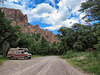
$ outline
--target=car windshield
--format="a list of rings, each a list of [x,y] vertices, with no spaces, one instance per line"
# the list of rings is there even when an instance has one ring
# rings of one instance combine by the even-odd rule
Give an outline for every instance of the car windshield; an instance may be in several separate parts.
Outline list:
[[[24,50],[29,50],[27,48]]]
[[[26,54],[28,54],[28,52],[23,52]]]

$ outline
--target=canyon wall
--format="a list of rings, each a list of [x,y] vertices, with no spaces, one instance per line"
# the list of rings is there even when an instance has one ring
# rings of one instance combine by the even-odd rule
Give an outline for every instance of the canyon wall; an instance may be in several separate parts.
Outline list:
[[[40,28],[39,25],[30,25],[28,22],[27,16],[25,13],[25,15],[20,11],[22,10],[16,9],[2,8],[1,7],[1,11],[5,13],[5,17],[13,22],[11,22],[11,25],[16,26],[14,25],[19,25],[21,28],[22,32],[23,32],[32,36],[33,35],[37,33],[41,33],[41,37],[44,37],[47,41],[51,42],[51,43],[59,41],[58,40],[58,38],[54,36],[56,35],[51,32],[53,31],[48,31],[47,29],[45,30]]]

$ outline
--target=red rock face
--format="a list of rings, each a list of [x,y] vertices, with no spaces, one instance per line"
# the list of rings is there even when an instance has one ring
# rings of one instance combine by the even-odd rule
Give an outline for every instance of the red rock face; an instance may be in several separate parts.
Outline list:
[[[15,26],[13,25],[19,25],[21,27],[22,31],[23,32],[28,34],[33,35],[37,33],[41,33],[41,37],[45,37],[44,38],[52,43],[54,42],[58,42],[58,38],[54,36],[56,35],[54,34],[50,31],[46,30],[48,29],[45,30],[40,28],[39,25],[30,25],[28,22],[26,13],[24,16],[23,13],[20,11],[22,10],[16,9],[2,8],[1,7],[1,11],[4,12],[7,19],[12,20],[11,25]]]

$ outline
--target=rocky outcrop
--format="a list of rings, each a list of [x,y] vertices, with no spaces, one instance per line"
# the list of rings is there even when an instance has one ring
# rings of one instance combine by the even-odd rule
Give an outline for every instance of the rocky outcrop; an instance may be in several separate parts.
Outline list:
[[[20,11],[22,10],[16,9],[2,8],[1,7],[1,11],[5,13],[6,18],[12,21],[11,24],[11,25],[15,26],[13,25],[19,25],[21,27],[22,31],[23,32],[27,34],[33,35],[37,33],[41,33],[41,37],[43,37],[52,43],[56,41],[57,43],[58,39],[58,38],[54,36],[56,35],[51,32],[53,31],[48,31],[47,29],[45,30],[40,28],[39,25],[30,25],[28,22],[26,13],[24,16],[23,13]]]

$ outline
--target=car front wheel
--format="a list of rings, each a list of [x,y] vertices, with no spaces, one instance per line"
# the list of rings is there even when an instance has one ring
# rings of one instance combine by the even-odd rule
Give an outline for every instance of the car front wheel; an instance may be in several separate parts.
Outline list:
[[[10,59],[13,60],[14,60],[14,57],[12,55]]]
[[[28,58],[29,57],[25,56],[24,59],[27,60]]]

